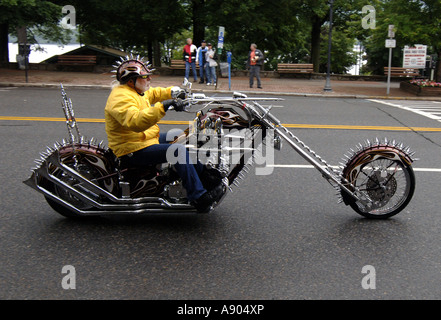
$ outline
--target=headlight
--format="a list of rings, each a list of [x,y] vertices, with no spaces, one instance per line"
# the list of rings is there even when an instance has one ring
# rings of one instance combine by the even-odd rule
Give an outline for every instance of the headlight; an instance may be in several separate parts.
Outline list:
[[[282,139],[276,134],[275,133],[274,140],[274,149],[275,149],[279,151],[281,150],[282,146]]]

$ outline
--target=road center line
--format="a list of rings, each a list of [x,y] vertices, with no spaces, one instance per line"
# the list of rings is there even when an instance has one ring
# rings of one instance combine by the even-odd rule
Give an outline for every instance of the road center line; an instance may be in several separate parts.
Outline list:
[[[384,126],[366,126],[344,125],[331,125],[309,124],[284,124],[282,125],[288,128],[307,129],[323,129],[346,130],[364,130],[387,131],[407,131],[430,132],[441,132],[441,128],[419,127],[406,127]],[[65,122],[65,118],[51,117],[34,117],[12,116],[0,116],[0,120],[15,121],[32,121]],[[167,120],[161,120],[158,124],[169,125],[188,125],[189,121]],[[94,123],[103,123],[106,121],[104,119],[94,118],[76,118],[77,122]]]
[[[412,128],[402,127],[392,127],[370,126],[359,126],[337,125],[318,125],[296,124],[284,124],[285,127],[290,128],[306,128],[327,129],[368,130],[385,130],[408,131],[412,130],[419,131],[441,131],[441,128],[420,128],[416,127]],[[0,116],[0,120],[17,121],[50,121],[65,122],[65,118],[39,117],[24,117],[4,116]],[[268,167],[281,168],[308,169],[313,169],[313,165],[301,165],[279,164],[274,164],[272,165],[267,165]],[[76,121],[81,122],[104,123],[104,119],[88,118],[77,118]],[[441,173],[441,168],[412,168],[416,172],[437,172]],[[184,125],[189,123],[189,121],[179,121],[163,120],[158,123],[167,124]],[[338,168],[336,165],[334,168]]]

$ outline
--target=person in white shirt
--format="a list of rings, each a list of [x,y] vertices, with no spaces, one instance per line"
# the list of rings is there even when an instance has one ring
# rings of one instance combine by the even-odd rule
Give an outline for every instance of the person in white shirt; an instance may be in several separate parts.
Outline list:
[[[217,55],[214,49],[213,48],[211,43],[207,43],[208,50],[206,53],[206,67],[207,85],[216,85],[216,69],[217,65],[218,65],[216,61],[217,59]]]

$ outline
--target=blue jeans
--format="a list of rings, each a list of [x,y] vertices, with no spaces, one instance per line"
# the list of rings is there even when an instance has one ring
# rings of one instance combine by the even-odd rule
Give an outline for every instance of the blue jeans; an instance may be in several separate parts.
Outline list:
[[[204,82],[204,78],[206,81],[207,77],[207,74],[206,76],[207,71],[206,70],[207,66],[200,63],[199,65],[200,71],[199,73],[200,77],[200,81]],[[205,76],[204,74],[205,72]]]
[[[133,153],[132,157],[128,157],[127,165],[138,167],[142,167],[148,165],[160,164],[169,162],[167,158],[167,151],[171,146],[174,150],[174,160],[177,160],[174,166],[180,177],[187,192],[187,197],[190,202],[196,200],[203,195],[206,191],[201,182],[199,176],[202,172],[204,168],[202,164],[199,162],[192,164],[188,151],[183,144],[171,144],[166,141],[166,133],[160,133],[159,143],[140,150]]]
[[[210,67],[208,63],[207,63],[205,67],[206,68],[207,82],[208,83],[215,84],[216,82],[216,67]]]
[[[195,61],[190,62],[186,61],[185,64],[185,78],[188,79],[189,77],[190,69],[191,67],[195,83],[197,80],[196,65]]]
[[[252,66],[250,66],[249,75],[249,83],[251,88],[253,86],[254,78],[255,76],[257,80],[257,82],[258,87],[261,87],[260,70],[260,66],[256,65]]]

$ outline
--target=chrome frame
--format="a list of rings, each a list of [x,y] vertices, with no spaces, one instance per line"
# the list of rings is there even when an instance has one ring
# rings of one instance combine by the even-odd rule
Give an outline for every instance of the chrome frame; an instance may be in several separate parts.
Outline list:
[[[161,197],[152,197],[130,198],[125,192],[119,197],[102,188],[83,176],[73,168],[69,167],[61,161],[59,147],[72,146],[75,154],[75,141],[85,142],[78,129],[70,99],[68,99],[62,85],[63,104],[70,141],[55,144],[54,148],[48,148],[46,152],[41,154],[41,158],[36,160],[37,168],[33,169],[31,177],[23,182],[45,196],[79,215],[132,214],[137,214],[157,212],[197,212],[191,204],[172,203]],[[275,116],[270,113],[271,107],[264,107],[257,101],[279,101],[284,99],[276,98],[249,98],[242,93],[234,92],[232,97],[207,97],[203,94],[191,94],[191,83],[187,83],[187,93],[189,97],[183,101],[189,106],[200,104],[205,104],[198,112],[200,116],[203,109],[220,104],[242,109],[266,127],[275,131],[278,141],[276,147],[280,145],[280,137],[284,140],[303,158],[321,173],[324,178],[334,187],[340,196],[343,191],[361,205],[368,207],[371,200],[366,192],[362,192],[343,177],[342,171],[333,168],[284,126]],[[66,191],[92,208],[85,210],[76,207],[56,194],[47,189],[39,183],[40,179],[45,179],[54,185]],[[80,191],[57,177],[48,171],[50,165],[62,169],[63,173],[78,181],[85,192]],[[249,163],[245,164],[234,180],[230,182],[226,176],[223,180],[224,188],[232,190],[230,185],[239,185],[237,180],[243,179],[245,175],[253,164],[252,157]],[[410,148],[401,149],[408,162],[412,162]],[[126,182],[118,180],[123,191],[127,186]],[[215,126],[217,132],[222,130],[218,122]],[[220,201],[213,206],[217,206],[227,194],[225,192]],[[77,164],[76,155],[74,155],[74,168]],[[223,151],[229,151],[227,147],[221,146]],[[108,202],[104,203],[99,198],[105,198]],[[103,149],[102,142],[97,146]],[[199,121],[198,116],[194,121]],[[88,143],[93,144],[93,140]]]

